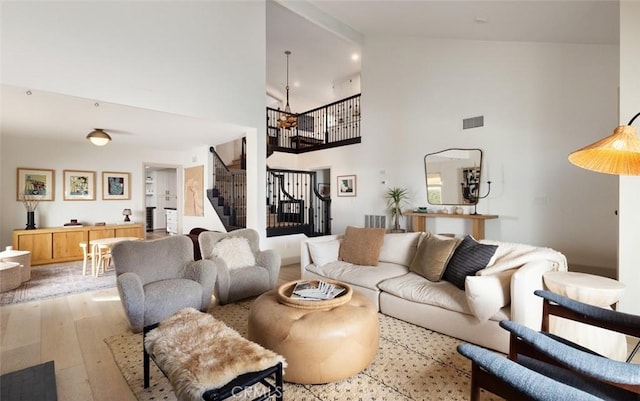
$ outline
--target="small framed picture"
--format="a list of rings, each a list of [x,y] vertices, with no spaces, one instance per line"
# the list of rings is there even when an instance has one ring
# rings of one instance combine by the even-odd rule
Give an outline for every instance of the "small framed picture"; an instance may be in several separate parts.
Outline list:
[[[78,200],[85,201],[91,201],[95,200],[95,177],[96,173],[93,171],[85,171],[63,170],[64,188],[63,199],[66,201],[74,201]]]
[[[103,183],[102,196],[102,200],[127,200],[131,198],[130,189],[130,173],[122,172],[102,172],[102,179]]]
[[[357,182],[356,175],[347,175],[343,176],[337,176],[337,188],[338,196],[355,197],[357,193]]]
[[[328,183],[318,183],[318,192],[321,196],[325,197],[329,197],[330,195],[330,184]]]
[[[53,201],[55,197],[55,189],[54,185],[55,175],[55,170],[49,169],[23,168],[17,168],[17,200],[20,201],[24,200],[25,196],[32,197],[36,197],[40,201]]]

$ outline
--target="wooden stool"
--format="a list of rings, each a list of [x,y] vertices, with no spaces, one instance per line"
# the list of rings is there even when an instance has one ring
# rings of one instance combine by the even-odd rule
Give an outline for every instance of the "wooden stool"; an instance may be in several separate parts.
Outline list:
[[[208,314],[200,312],[193,308],[186,308],[164,320],[155,328],[145,328],[144,333],[145,366],[144,377],[145,389],[149,384],[148,355],[165,375],[173,387],[178,399],[224,400],[243,391],[254,400],[266,400],[274,397],[278,401],[283,401],[283,367],[287,366],[283,357],[244,338],[235,331]],[[262,384],[266,389],[252,386]]]

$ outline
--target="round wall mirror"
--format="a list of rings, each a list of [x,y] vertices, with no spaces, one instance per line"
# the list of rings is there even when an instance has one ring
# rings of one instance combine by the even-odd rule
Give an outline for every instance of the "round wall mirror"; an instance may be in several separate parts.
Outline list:
[[[482,151],[478,149],[451,148],[438,152],[428,154],[424,157],[427,194],[427,202],[432,205],[476,205],[479,199],[481,177]]]

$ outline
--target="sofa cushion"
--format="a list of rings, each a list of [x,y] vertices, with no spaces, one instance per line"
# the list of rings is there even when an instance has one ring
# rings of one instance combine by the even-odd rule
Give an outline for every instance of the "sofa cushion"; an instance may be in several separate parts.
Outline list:
[[[414,273],[410,272],[408,274],[383,281],[377,286],[380,290],[398,297],[412,302],[440,307],[449,310],[469,315],[473,315],[467,303],[464,292],[457,288],[452,284],[446,281],[432,282]],[[505,319],[510,319],[508,309],[499,309],[491,318],[491,320],[498,321]]]
[[[483,275],[467,276],[465,280],[465,291],[467,303],[472,313],[481,321],[485,321],[492,317],[502,308],[511,302],[510,286],[511,278],[517,269],[512,269],[489,275]]]
[[[443,279],[448,281],[464,291],[465,287],[465,278],[469,275],[473,275],[480,270],[485,268],[496,251],[498,245],[488,245],[479,243],[471,236],[468,234],[458,246],[451,257],[444,272]]]
[[[411,271],[424,277],[431,281],[435,282],[440,281],[446,266],[459,242],[458,239],[427,233],[420,243],[413,259],[409,267]]]
[[[384,239],[385,229],[381,228],[360,228],[348,226],[345,233],[343,240],[340,245],[339,254],[339,260],[351,263],[355,265],[363,265],[374,266],[378,265],[380,250]]]
[[[420,232],[410,232],[408,233],[389,233],[385,234],[379,257],[379,262],[387,262],[400,264],[405,266],[409,266],[415,254],[420,239],[424,234]]]
[[[356,265],[342,261],[334,261],[321,266],[313,264],[306,267],[307,271],[332,279],[356,285],[376,291],[379,290],[377,286],[381,281],[406,274],[409,271],[407,267],[395,263],[379,262],[378,266],[374,269],[369,266]]]
[[[455,287],[454,285],[446,281],[432,282],[417,274],[410,272],[408,274],[382,281],[378,286],[380,290],[413,302],[441,307],[450,310],[471,315],[471,312],[467,304],[464,292]]]
[[[341,240],[337,239],[336,240],[309,242],[307,244],[309,251],[312,263],[318,266],[322,266],[330,262],[337,261],[338,259],[340,244]]]
[[[224,261],[228,269],[233,269],[255,265],[255,258],[251,250],[248,240],[243,237],[228,237],[221,240],[214,246],[212,254]]]

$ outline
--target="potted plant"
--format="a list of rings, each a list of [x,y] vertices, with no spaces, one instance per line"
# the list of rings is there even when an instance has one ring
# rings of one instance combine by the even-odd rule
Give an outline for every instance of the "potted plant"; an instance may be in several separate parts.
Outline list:
[[[387,206],[390,210],[391,216],[394,221],[393,226],[391,232],[401,232],[405,231],[400,228],[400,219],[403,215],[402,208],[407,205],[409,197],[407,188],[395,187],[388,189],[386,193]]]

